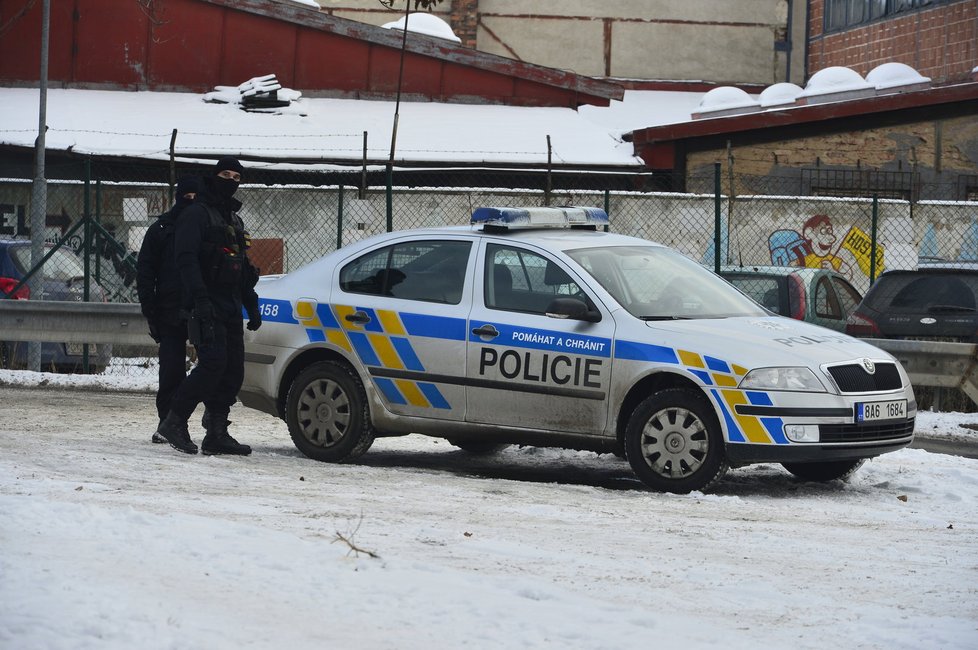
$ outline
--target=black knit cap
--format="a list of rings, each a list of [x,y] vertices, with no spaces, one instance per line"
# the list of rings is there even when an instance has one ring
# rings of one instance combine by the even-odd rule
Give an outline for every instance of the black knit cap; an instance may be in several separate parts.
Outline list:
[[[220,157],[215,166],[214,173],[217,174],[222,171],[228,170],[237,172],[243,175],[244,169],[240,163],[236,158],[228,156]]]
[[[176,197],[182,197],[189,193],[197,193],[199,190],[199,178],[195,175],[185,175],[178,178],[176,189]]]

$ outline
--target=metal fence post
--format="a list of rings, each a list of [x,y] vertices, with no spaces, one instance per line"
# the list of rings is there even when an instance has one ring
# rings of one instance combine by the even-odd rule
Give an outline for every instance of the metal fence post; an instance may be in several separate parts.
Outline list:
[[[608,215],[610,221],[610,191],[606,189],[604,192],[604,212]],[[609,232],[610,228],[610,225],[604,225],[604,232]]]
[[[870,273],[870,282],[871,286],[875,282],[876,274],[877,237],[878,217],[878,211],[879,203],[877,194],[873,194],[872,202],[871,227]]]
[[[343,219],[344,213],[344,185],[341,183],[338,187],[338,204],[337,227],[336,249],[339,250],[342,246]]]
[[[94,214],[95,223],[100,224],[101,210],[101,182],[99,178],[95,184],[95,216]],[[94,278],[97,284],[101,284],[101,254],[99,254],[100,247],[96,245],[95,265]],[[98,237],[98,233],[96,233],[96,237]]]
[[[714,230],[714,272],[720,273],[721,221],[721,212],[722,208],[721,197],[721,163],[714,163],[714,207],[715,211]]]
[[[392,191],[393,171],[391,166],[389,165],[387,169],[386,194],[386,232],[393,232],[393,196]]]
[[[91,279],[90,263],[92,231],[91,226],[91,157],[89,156],[85,162],[84,205],[83,267],[84,271],[83,286],[83,302],[90,302]],[[82,348],[82,368],[84,373],[88,374],[90,370],[89,355],[89,346],[86,342]]]

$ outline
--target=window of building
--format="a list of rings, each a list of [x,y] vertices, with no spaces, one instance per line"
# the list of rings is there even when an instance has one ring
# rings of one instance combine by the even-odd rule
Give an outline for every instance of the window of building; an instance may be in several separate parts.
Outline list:
[[[956,0],[825,0],[825,13],[824,22],[826,31],[839,31],[880,19],[899,15],[912,11],[927,8],[936,4],[951,2]]]
[[[874,195],[882,199],[913,200],[917,187],[917,175],[912,172],[892,172],[869,170],[835,170],[819,168],[802,169],[802,192],[814,196],[855,197],[872,198]]]

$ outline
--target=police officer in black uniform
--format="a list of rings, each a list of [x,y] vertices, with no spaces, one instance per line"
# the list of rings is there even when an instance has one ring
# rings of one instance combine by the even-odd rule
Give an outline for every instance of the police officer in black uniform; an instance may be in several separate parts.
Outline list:
[[[254,289],[259,274],[247,258],[248,237],[238,213],[241,203],[233,197],[241,180],[243,168],[236,158],[223,157],[216,164],[213,175],[204,177],[195,203],[181,213],[177,223],[175,242],[175,262],[181,278],[182,302],[189,313],[188,336],[197,351],[197,365],[177,390],[170,403],[170,410],[158,431],[172,447],[184,453],[195,454],[199,451],[188,432],[188,419],[201,401],[205,406],[202,424],[207,432],[199,450],[205,454],[249,455],[251,446],[238,443],[229,433],[227,417],[243,381],[244,357],[242,308],[248,312],[248,330],[257,330],[261,324],[257,295]]]
[[[174,240],[177,218],[194,201],[199,185],[199,177],[187,175],[180,178],[177,183],[175,203],[169,211],[161,215],[148,229],[138,253],[136,283],[141,310],[147,321],[151,337],[159,344],[159,383],[156,395],[156,404],[160,423],[164,420],[170,409],[170,402],[174,393],[186,377],[186,351],[187,333],[186,318],[181,314],[180,279],[175,263]],[[156,431],[151,438],[153,442],[162,443],[166,440]]]

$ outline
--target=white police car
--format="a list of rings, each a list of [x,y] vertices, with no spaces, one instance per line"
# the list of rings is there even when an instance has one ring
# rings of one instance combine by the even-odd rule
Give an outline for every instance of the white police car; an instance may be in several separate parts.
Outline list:
[[[375,437],[419,433],[445,438],[464,450],[486,452],[510,443],[624,453],[639,478],[656,490],[678,492],[705,489],[732,467],[759,462],[780,462],[794,475],[815,481],[846,477],[867,458],[904,447],[912,441],[916,403],[906,372],[891,355],[847,335],[772,315],[718,277],[672,249],[640,239],[603,232],[608,216],[594,208],[479,208],[470,226],[396,232],[374,237],[332,253],[292,273],[258,284],[264,325],[257,333],[246,332],[246,370],[241,402],[285,419],[294,443],[308,457],[327,462],[348,462],[368,450]]]

